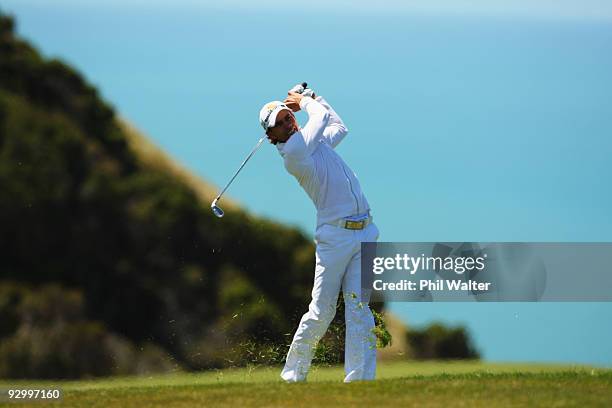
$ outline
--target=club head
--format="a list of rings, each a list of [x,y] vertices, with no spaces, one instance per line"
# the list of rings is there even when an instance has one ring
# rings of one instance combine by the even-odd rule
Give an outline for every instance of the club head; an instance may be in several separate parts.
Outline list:
[[[218,199],[216,199],[212,202],[211,207],[212,212],[213,210],[214,215],[218,217],[218,218],[222,218],[224,215],[224,211],[216,204]]]

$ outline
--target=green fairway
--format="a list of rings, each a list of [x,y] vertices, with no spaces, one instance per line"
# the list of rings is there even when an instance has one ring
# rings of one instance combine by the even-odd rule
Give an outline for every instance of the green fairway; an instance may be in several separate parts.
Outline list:
[[[283,384],[279,378],[279,368],[232,369],[193,374],[179,373],[163,375],[63,382],[0,381],[0,388],[33,386],[60,386],[64,392],[64,399],[54,405],[76,407],[159,407],[228,406],[250,407],[265,406],[398,406],[541,406],[609,406],[612,402],[612,370],[578,366],[519,364],[504,364],[469,362],[400,362],[380,364],[377,382],[342,384],[342,367],[314,368],[306,384]],[[22,404],[18,406],[41,407],[40,403]]]

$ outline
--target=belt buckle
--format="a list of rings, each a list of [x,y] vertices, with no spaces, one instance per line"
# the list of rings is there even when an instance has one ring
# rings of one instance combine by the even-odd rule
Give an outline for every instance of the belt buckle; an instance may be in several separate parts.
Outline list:
[[[360,230],[364,228],[364,226],[365,220],[359,221],[346,220],[345,223],[345,229],[354,230]]]

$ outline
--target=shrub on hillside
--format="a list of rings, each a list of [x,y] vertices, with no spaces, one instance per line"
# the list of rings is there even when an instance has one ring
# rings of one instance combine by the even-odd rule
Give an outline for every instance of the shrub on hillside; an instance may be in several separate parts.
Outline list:
[[[123,337],[108,331],[102,323],[84,319],[82,293],[77,290],[69,290],[56,285],[46,285],[35,289],[8,282],[0,282],[0,316],[13,316],[18,325],[3,325],[5,335],[0,338],[0,378],[74,378],[166,371],[179,367],[163,350],[153,344],[145,344],[139,348]]]
[[[434,323],[421,330],[410,329],[407,334],[407,339],[412,351],[412,357],[416,359],[476,359],[480,358],[478,350],[474,346],[467,330],[463,327],[449,327],[445,326],[440,323]]]

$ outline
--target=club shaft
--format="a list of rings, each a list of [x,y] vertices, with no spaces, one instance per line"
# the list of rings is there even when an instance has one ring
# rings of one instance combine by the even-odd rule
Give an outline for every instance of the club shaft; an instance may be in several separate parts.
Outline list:
[[[224,193],[234,180],[245,165],[255,153],[259,148],[262,144],[266,137],[265,136],[261,138],[253,149],[245,159],[240,166],[233,176],[223,189],[221,191],[218,195],[215,200],[219,200]]]

